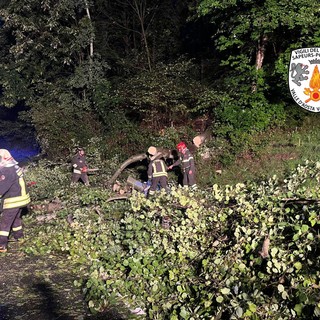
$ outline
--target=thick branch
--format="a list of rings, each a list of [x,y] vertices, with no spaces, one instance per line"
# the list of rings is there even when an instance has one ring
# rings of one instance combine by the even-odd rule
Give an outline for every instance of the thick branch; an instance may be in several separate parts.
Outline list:
[[[193,138],[193,142],[194,144],[197,148],[201,147],[199,146],[212,138],[211,131],[212,130],[208,129],[207,130]]]
[[[132,163],[140,161],[147,158],[147,154],[143,153],[144,154],[139,154],[132,156],[125,161],[119,168],[111,178],[108,183],[109,186],[111,187],[117,178],[126,167]]]

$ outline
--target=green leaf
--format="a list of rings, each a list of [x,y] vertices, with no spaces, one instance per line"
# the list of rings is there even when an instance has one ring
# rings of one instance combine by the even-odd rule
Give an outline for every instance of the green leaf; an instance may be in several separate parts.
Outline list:
[[[230,289],[228,288],[223,288],[220,290],[222,294],[226,295],[230,293]]]
[[[303,304],[296,304],[294,308],[294,309],[298,316],[301,316],[303,308]]]
[[[249,309],[252,313],[255,313],[257,309],[257,306],[253,303],[250,302],[248,303]]]
[[[224,299],[223,296],[218,296],[216,299],[216,300],[218,303],[222,303]]]
[[[180,315],[183,319],[187,319],[189,315],[190,314],[186,311],[185,307],[181,307]]]
[[[295,265],[294,266],[298,271],[302,269],[302,265],[301,262],[297,262],[293,264]]]
[[[243,310],[240,306],[236,309],[236,313],[239,318],[241,318],[243,314]]]

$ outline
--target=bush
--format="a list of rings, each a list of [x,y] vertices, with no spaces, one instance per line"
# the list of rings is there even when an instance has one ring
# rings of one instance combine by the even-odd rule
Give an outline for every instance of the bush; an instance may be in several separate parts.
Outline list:
[[[107,191],[82,190],[81,199],[85,200],[73,214],[75,223],[71,229],[64,220],[49,226],[42,226],[37,240],[31,240],[30,247],[35,252],[44,246],[49,250],[68,253],[73,261],[90,266],[86,279],[76,284],[84,287],[89,307],[94,312],[102,312],[114,305],[127,309],[143,308],[146,319],[211,319],[216,316],[225,319],[245,318],[250,319],[312,319],[320,316],[318,285],[319,274],[319,216],[317,212],[317,202],[311,200],[306,207],[299,199],[319,199],[319,190],[314,188],[313,179],[320,180],[320,163],[308,163],[299,166],[283,181],[278,181],[277,177],[255,183],[222,186],[214,185],[207,191],[192,191],[187,188],[172,187],[170,194],[160,193],[148,200],[142,193],[134,193],[128,202],[106,204]]]

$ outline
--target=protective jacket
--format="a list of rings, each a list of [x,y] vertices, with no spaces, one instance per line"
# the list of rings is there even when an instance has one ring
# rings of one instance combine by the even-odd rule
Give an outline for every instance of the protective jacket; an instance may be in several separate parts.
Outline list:
[[[30,196],[27,190],[26,183],[24,178],[22,169],[17,165],[12,166],[0,168],[0,196],[2,200],[2,208],[4,209],[21,208],[25,206],[30,203]]]
[[[11,231],[14,238],[17,240],[23,237],[23,232],[21,216],[22,208],[26,206],[30,203],[30,197],[26,187],[26,183],[23,176],[23,170],[16,164],[18,164],[13,158],[8,150],[4,149],[0,149],[0,193],[2,209],[1,210],[2,212],[0,220],[0,252],[6,252],[7,250],[8,238]]]
[[[162,159],[156,159],[158,160],[153,160],[153,161],[149,163],[148,170],[148,179],[151,180],[152,178],[164,176],[167,177],[167,167],[165,163]]]
[[[78,153],[73,157],[72,162],[73,171],[71,179],[71,183],[72,185],[79,181],[81,179],[86,186],[89,186],[89,181],[87,173],[88,171],[88,167],[87,165],[85,156]]]
[[[190,151],[186,148],[181,154],[180,158],[174,163],[173,162],[172,167],[176,166],[181,165],[181,170],[183,174],[183,186],[189,186],[196,189],[195,167],[195,164],[194,159]]]
[[[151,185],[149,191],[149,195],[152,195],[157,191],[159,184],[161,189],[165,189],[168,193],[167,178],[168,174],[167,173],[167,167],[165,161],[161,159],[155,159],[149,163],[148,170],[148,179],[151,180]]]
[[[194,173],[195,169],[195,164],[194,159],[189,149],[186,149],[184,153],[181,153],[181,154],[180,158],[171,166],[176,166],[181,165],[181,168],[182,172],[193,171]]]
[[[72,160],[73,173],[80,174],[87,171],[88,166],[87,165],[85,156],[82,156],[78,154],[74,156]]]

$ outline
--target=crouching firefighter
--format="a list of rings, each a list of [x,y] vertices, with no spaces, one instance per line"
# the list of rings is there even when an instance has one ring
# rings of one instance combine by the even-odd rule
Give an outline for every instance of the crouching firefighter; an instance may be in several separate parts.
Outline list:
[[[8,239],[11,232],[13,238],[17,241],[23,237],[23,233],[21,216],[22,208],[27,206],[30,202],[30,197],[26,187],[26,183],[24,178],[22,169],[18,166],[18,162],[14,160],[9,151],[5,149],[0,149],[0,182],[1,212],[2,212],[0,222],[0,252],[7,252]]]
[[[148,179],[151,180],[151,185],[149,189],[149,195],[154,195],[156,191],[159,184],[161,189],[165,189],[166,192],[168,192],[167,173],[167,167],[165,162],[161,154],[152,157],[148,167]]]

